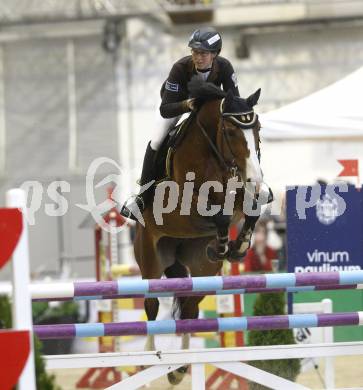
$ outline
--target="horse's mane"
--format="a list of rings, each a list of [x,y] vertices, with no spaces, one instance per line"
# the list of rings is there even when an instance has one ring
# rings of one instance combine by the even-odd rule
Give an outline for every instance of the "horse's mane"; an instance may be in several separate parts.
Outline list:
[[[188,88],[189,92],[191,98],[196,98],[200,103],[211,100],[220,99],[226,97],[226,92],[225,92],[214,84],[210,82],[207,82],[197,76],[193,76],[188,84]]]

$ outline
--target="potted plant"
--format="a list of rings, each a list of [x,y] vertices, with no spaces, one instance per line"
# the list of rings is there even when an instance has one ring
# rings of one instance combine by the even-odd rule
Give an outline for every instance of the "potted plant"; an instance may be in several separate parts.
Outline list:
[[[275,345],[283,345],[294,344],[296,343],[292,329],[280,329],[276,330],[262,330],[264,331],[253,330],[248,333],[248,345],[252,346]],[[295,381],[300,371],[300,359],[281,359],[277,360],[254,361],[249,363],[251,365],[278,376],[293,381]],[[259,294],[255,302],[253,314],[256,316],[264,316],[285,314],[285,293],[262,293],[264,294]],[[254,382],[249,382],[249,390],[264,390],[269,388]]]

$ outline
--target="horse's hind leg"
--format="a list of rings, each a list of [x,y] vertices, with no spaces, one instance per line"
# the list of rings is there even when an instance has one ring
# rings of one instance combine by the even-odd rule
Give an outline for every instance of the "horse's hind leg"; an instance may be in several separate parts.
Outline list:
[[[184,277],[188,277],[188,272],[185,266],[178,261],[177,261],[172,265],[164,270],[164,274],[169,278]],[[175,385],[179,384],[182,380],[186,373],[189,365],[185,365],[172,372],[168,373],[168,380],[170,384]],[[183,303],[186,298],[175,298],[174,303],[173,316],[175,317],[178,315],[181,319],[185,319],[190,317],[184,317],[183,310]],[[190,334],[182,334],[182,349],[189,349]]]
[[[205,297],[201,297],[181,297],[177,298],[180,311],[180,319],[197,319],[199,315],[199,302]],[[176,385],[181,382],[185,375],[189,365],[185,365],[174,371],[168,374],[168,379],[171,384]],[[182,349],[184,350],[189,349],[190,341],[190,334],[188,333],[182,335]]]
[[[174,311],[174,315],[178,313],[180,319],[194,319],[198,318],[199,312],[198,304],[204,297],[179,297],[175,299],[174,303],[176,307]],[[172,266],[168,267],[165,271],[165,275],[169,278],[182,277],[188,277],[188,272],[185,266],[178,261],[176,261]],[[176,385],[181,382],[185,375],[189,365],[185,365],[172,372],[168,374],[168,380],[172,385]],[[190,335],[190,333],[182,334],[182,344],[181,348],[185,350],[189,349],[190,341]]]
[[[159,305],[159,300],[156,298],[145,298],[144,305],[144,306],[148,321],[152,321],[156,319],[158,313]],[[145,351],[152,351],[156,350],[155,344],[155,340],[154,335],[147,335],[147,338],[145,346]]]
[[[163,270],[156,252],[151,236],[148,235],[146,230],[139,230],[135,242],[135,256],[140,269],[141,273],[143,279],[160,279],[163,273]],[[145,298],[144,303],[144,307],[148,320],[151,321],[155,320],[157,316],[159,308],[159,300],[156,298]],[[155,346],[154,335],[147,335],[147,338],[145,348],[146,351],[155,350]]]

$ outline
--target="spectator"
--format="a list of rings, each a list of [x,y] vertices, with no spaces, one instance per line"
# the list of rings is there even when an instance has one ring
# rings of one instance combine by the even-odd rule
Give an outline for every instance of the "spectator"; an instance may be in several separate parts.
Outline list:
[[[267,244],[267,225],[265,221],[261,222],[258,222],[255,228],[254,235],[253,243],[251,247],[248,251],[244,260],[244,271],[246,272],[273,271],[272,260],[277,259],[277,253],[274,249],[270,248]]]

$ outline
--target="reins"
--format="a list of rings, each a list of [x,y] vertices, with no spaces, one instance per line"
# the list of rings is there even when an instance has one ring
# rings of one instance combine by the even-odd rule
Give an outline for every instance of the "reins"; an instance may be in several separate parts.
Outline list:
[[[236,177],[238,172],[241,173],[241,172],[236,163],[235,160],[230,143],[230,141],[225,132],[224,118],[222,116],[222,124],[223,138],[225,139],[231,155],[232,155],[233,159],[229,164],[227,163],[222,155],[218,149],[209,136],[205,128],[202,124],[199,119],[198,114],[196,116],[196,122],[202,133],[206,139],[212,150],[216,158],[222,169],[230,173],[231,177]]]
[[[235,162],[235,161],[230,142],[228,136],[225,131],[224,118],[222,115],[222,124],[223,138],[225,139],[230,152],[233,158],[231,165],[227,164],[227,163],[218,149],[209,136],[204,126],[200,121],[198,116],[198,112],[195,113],[197,127],[199,127],[203,135],[207,141],[212,150],[214,155],[222,169],[231,174],[231,178],[237,177],[237,172],[242,173]],[[244,191],[250,195],[253,199],[256,195],[250,191],[243,180],[242,176],[243,186]]]
[[[201,122],[200,121],[197,114],[196,118],[196,122],[202,133],[206,139],[215,155],[218,161],[222,168],[228,171],[230,168],[225,161],[223,157],[213,142],[210,138]]]

